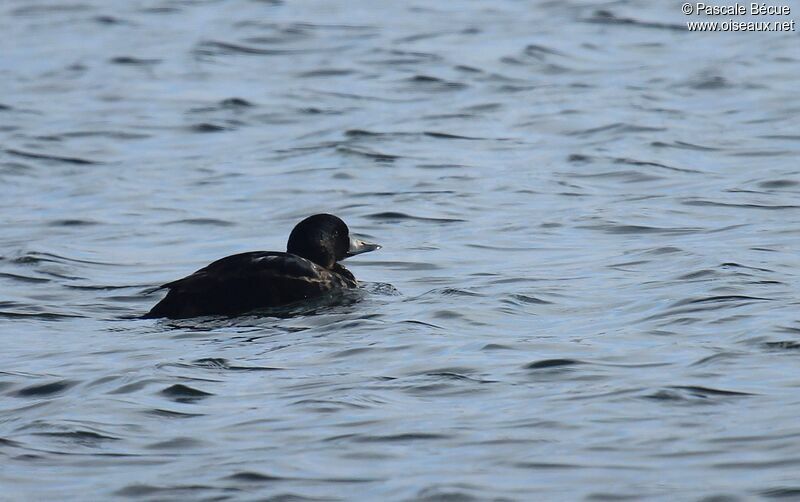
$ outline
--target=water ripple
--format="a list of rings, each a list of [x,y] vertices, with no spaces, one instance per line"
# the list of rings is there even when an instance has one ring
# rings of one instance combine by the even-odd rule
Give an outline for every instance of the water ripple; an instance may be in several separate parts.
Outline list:
[[[113,499],[382,500],[562,500],[796,498],[798,307],[798,229],[797,38],[790,33],[694,34],[685,28],[689,18],[668,2],[315,2],[190,0],[19,2],[1,6],[0,28],[7,39],[0,62],[0,178],[3,184],[0,254],[2,369],[0,373],[0,481],[9,500]],[[155,286],[224,256],[254,249],[284,250],[293,224],[318,211],[341,215],[354,233],[383,244],[382,250],[343,262],[362,286],[343,294],[244,316],[152,321],[138,318],[159,299]]]

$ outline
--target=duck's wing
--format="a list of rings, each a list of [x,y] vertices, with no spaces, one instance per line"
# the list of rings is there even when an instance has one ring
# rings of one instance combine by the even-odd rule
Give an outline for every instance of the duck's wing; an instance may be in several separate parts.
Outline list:
[[[189,275],[185,277],[162,285],[162,289],[177,289],[204,281],[209,280],[217,281],[221,278],[230,278],[257,273],[269,273],[286,274],[290,272],[286,269],[291,267],[291,272],[299,276],[312,276],[315,272],[314,268],[321,268],[308,260],[300,259],[295,261],[289,258],[300,258],[287,253],[258,251],[232,255],[219,259]]]
[[[277,252],[249,252],[226,257],[216,261],[186,277],[163,285],[170,292],[145,317],[158,317],[181,318],[218,314],[227,315],[236,315],[260,308],[283,305],[322,294],[333,289],[352,286],[347,278],[317,265],[310,261],[292,254]]]

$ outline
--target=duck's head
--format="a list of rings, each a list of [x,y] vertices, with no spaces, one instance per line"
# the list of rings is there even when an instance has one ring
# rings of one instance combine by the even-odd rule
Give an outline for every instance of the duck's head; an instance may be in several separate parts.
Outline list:
[[[351,256],[379,249],[380,245],[366,242],[350,237],[347,225],[339,218],[330,214],[317,214],[304,219],[295,226],[288,239],[287,252],[307,259],[323,267],[330,269],[339,261]]]

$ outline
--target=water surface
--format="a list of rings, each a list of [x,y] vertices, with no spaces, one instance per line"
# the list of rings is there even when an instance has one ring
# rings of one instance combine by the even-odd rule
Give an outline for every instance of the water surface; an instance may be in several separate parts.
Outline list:
[[[800,492],[798,271],[800,267],[799,62],[796,33],[688,33],[677,3],[580,1],[322,2],[160,0],[52,2],[9,0],[0,5],[0,206],[4,220],[0,235],[0,446],[2,495],[12,500],[74,499],[203,500],[446,500],[792,498]],[[322,210],[338,214],[360,235],[385,246],[348,263],[365,288],[341,304],[312,305],[301,316],[171,321],[138,320],[164,293],[147,291],[230,253],[282,248],[294,223]]]

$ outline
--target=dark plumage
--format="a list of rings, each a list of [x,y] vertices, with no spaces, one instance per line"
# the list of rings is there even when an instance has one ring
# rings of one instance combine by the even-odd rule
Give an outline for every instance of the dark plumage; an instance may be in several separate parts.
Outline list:
[[[330,214],[318,214],[309,217],[297,224],[290,235],[286,252],[255,251],[233,255],[220,259],[186,277],[163,285],[170,292],[143,317],[145,318],[185,318],[206,315],[237,315],[261,308],[280,306],[321,295],[332,290],[358,287],[354,275],[337,262],[351,256],[381,248],[380,246],[350,238],[348,228],[342,220]]]

